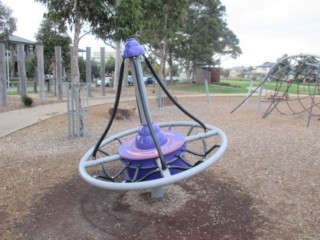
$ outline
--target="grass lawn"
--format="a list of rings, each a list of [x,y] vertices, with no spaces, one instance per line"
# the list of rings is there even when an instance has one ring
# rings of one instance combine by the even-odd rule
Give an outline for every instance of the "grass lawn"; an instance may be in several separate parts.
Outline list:
[[[216,93],[236,94],[237,93],[247,93],[250,85],[250,81],[246,80],[221,80],[220,83],[216,84],[210,84],[208,85],[209,89],[209,92],[213,94]],[[202,93],[206,93],[206,89],[204,84],[186,83],[182,83],[182,84],[169,85],[169,89],[174,89],[193,92]],[[258,87],[259,82],[255,82],[253,87],[254,89],[257,85]]]
[[[6,93],[11,96],[15,95],[19,95],[19,93],[15,90],[13,90],[9,92]],[[36,92],[33,91],[27,91],[27,94],[32,94]]]
[[[250,80],[231,80],[223,79],[217,84],[209,84],[209,91],[211,94],[218,93],[232,94],[241,93],[248,93],[248,89],[251,83]],[[313,94],[315,87],[311,85],[305,84],[292,84],[284,82],[270,82],[266,81],[264,85],[265,89],[273,91],[279,89],[279,92],[283,92],[288,91],[288,93],[295,94],[299,93],[300,94]],[[193,92],[202,93],[206,93],[206,89],[204,84],[186,83],[181,84],[169,85],[169,89],[173,89]],[[252,90],[253,90],[262,83],[259,81],[255,81],[252,86]],[[320,94],[320,87],[316,87],[317,94]]]

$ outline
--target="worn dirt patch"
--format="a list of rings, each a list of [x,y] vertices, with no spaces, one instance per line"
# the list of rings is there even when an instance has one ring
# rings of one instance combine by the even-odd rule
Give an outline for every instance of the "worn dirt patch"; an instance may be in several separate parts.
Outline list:
[[[42,239],[46,238],[61,239],[175,239],[222,239],[255,239],[255,229],[267,223],[265,219],[253,205],[253,199],[235,183],[220,179],[207,172],[201,176],[195,177],[191,180],[165,187],[165,195],[163,199],[150,199],[149,191],[121,192],[100,189],[87,185],[78,176],[68,182],[60,183],[32,206],[31,213],[17,224],[18,234],[26,239]],[[182,193],[182,203],[177,201]],[[140,200],[136,201],[136,195],[140,196]],[[172,195],[172,190],[177,192]],[[180,207],[172,208],[174,205]],[[166,210],[170,207],[171,211]]]

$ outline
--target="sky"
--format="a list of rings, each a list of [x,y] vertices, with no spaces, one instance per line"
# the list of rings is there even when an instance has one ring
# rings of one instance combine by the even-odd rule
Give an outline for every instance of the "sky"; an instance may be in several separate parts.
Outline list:
[[[302,53],[320,55],[320,13],[319,15],[320,4],[320,0],[232,0],[220,0],[222,4],[226,7],[226,14],[225,18],[228,25],[229,29],[233,31],[240,41],[239,45],[242,50],[242,54],[235,60],[228,56],[221,59],[221,67],[227,68],[239,66],[257,66],[267,62],[276,62],[277,59],[285,54],[292,55],[296,55]],[[13,15],[17,20],[17,31],[13,34],[30,40],[34,40],[34,36],[37,31],[45,9],[38,3],[33,0],[2,0],[3,4],[10,7],[13,11]],[[101,41],[96,41],[94,36],[87,36],[80,40],[80,48],[91,47],[93,51],[99,51],[100,47],[104,47],[109,48]]]
[[[242,50],[243,54],[235,60],[228,58],[224,58],[221,65],[226,67],[241,66],[255,66],[260,65],[267,61],[274,62],[285,54],[292,55],[303,54],[313,54],[320,55],[320,13],[319,15],[320,4],[320,0],[238,0],[221,0],[222,5],[226,6],[226,17],[228,26],[236,35],[240,41],[240,46]]]

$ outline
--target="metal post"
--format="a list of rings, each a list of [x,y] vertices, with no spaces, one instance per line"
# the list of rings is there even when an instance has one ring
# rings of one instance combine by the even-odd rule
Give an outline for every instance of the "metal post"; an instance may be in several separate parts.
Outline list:
[[[7,91],[6,93],[7,86],[6,68],[5,63],[6,65],[5,58],[5,45],[2,43],[0,43],[0,106],[6,106],[7,102]]]
[[[70,120],[71,122],[70,113],[70,85],[68,82],[66,85],[67,102],[67,111],[68,115],[67,113],[68,119],[68,136],[71,137],[71,124]]]
[[[309,127],[312,115],[313,108],[316,103],[315,102],[315,96],[318,90],[319,86],[319,68],[317,68],[316,72],[316,76],[317,76],[315,81],[314,82],[314,90],[311,100],[311,105],[309,114],[307,123],[307,127]]]
[[[146,124],[148,123],[147,118],[151,119],[150,113],[150,109],[149,105],[147,101],[142,102],[142,99],[148,100],[147,94],[146,87],[144,84],[143,79],[143,74],[140,59],[140,57],[136,57],[134,58],[130,58],[131,69],[132,69],[134,73],[133,76],[134,85],[135,87],[135,91],[137,102],[140,118],[142,124]],[[154,198],[162,198],[164,193],[163,186],[159,186],[161,187],[152,188],[151,191],[151,197]],[[163,170],[165,173],[169,172],[168,169]],[[140,81],[140,84],[137,83],[137,81]],[[139,88],[139,85],[143,87]]]
[[[100,58],[101,56],[100,60],[101,64],[100,69],[101,84],[102,92],[102,96],[105,96],[106,95],[105,82],[105,48],[103,47],[101,47],[100,52]]]
[[[259,92],[258,103],[258,112],[262,111],[261,110],[261,107],[262,95],[264,87],[264,80],[263,82],[260,86]],[[251,96],[251,93],[250,94]]]
[[[20,95],[22,96],[27,95],[27,88],[26,77],[25,60],[25,56],[24,45],[22,44],[18,44],[18,64],[19,82],[19,87]]]
[[[39,97],[41,101],[45,101],[45,90],[44,73],[44,67],[43,50],[43,46],[41,45],[37,45],[36,49],[37,53],[37,67],[38,75],[37,73],[39,85],[40,90],[39,93]]]
[[[159,186],[161,187],[156,187],[151,189],[151,198],[163,198],[164,193],[164,189],[163,186]]]
[[[60,46],[56,46],[55,49],[56,67],[56,78],[58,94],[58,99],[61,100],[62,100],[62,61],[61,52],[61,48]]]
[[[90,97],[92,96],[91,91],[92,76],[91,67],[91,49],[90,47],[86,47],[86,82],[88,85],[88,89],[89,93],[88,91]]]
[[[80,137],[80,112],[79,109],[80,111],[80,106],[79,99],[80,101],[79,90],[79,84],[75,84],[76,97],[76,125],[77,137]]]
[[[205,79],[204,83],[205,81],[205,87],[208,101],[209,105],[211,102],[211,101],[209,93],[209,88],[207,79]]]
[[[75,129],[74,122],[75,124],[74,116],[75,112],[74,105],[74,83],[71,83],[71,91],[70,89],[71,93],[71,110],[72,118],[71,116],[72,122],[72,135],[74,138],[75,134]]]
[[[140,93],[139,93],[137,81],[140,81],[142,86],[143,84],[144,86],[143,79],[143,74],[140,60],[138,57],[130,61],[131,71],[133,72],[132,76],[133,75],[135,91],[135,95],[139,97],[136,98],[140,117],[141,117],[141,122],[142,124],[146,124],[147,123],[145,114],[142,109],[143,109],[142,106],[141,99],[148,99],[147,96],[147,92],[145,87],[142,88],[142,95],[140,98]],[[147,100],[145,104],[146,104],[147,112],[150,112],[150,108]],[[134,62],[133,62],[134,60],[137,64],[136,63],[137,68],[137,72],[135,72]]]
[[[7,82],[8,86],[7,87],[7,91],[10,92],[11,83],[10,81],[10,77],[9,62],[9,52],[11,52],[7,50],[6,53],[6,62],[7,78]]]

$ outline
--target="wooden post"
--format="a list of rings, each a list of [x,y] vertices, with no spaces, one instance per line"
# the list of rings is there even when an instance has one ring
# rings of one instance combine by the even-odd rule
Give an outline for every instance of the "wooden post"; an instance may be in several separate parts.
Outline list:
[[[91,98],[91,85],[92,81],[91,64],[91,49],[90,47],[86,47],[86,81],[88,84],[88,92],[90,93],[88,93]]]
[[[101,64],[100,68],[101,82],[102,92],[102,96],[105,96],[106,95],[105,82],[105,48],[103,47],[101,47],[100,52],[100,57],[101,61],[100,59]]]
[[[63,96],[62,89],[62,61],[61,50],[61,46],[55,46],[55,50],[56,68],[56,78],[57,84],[58,100],[62,100]]]
[[[7,95],[6,91],[7,87],[7,76],[6,63],[5,44],[1,43],[0,44],[0,106],[6,106],[7,102]]]
[[[37,74],[40,91],[39,90],[39,95],[40,101],[45,101],[45,88],[44,71],[44,67],[43,50],[43,45],[38,45],[36,46],[37,58]]]
[[[18,66],[19,82],[19,86],[20,96],[24,96],[27,95],[27,90],[26,77],[25,60],[25,56],[24,45],[22,44],[18,44],[17,48],[18,52]]]

